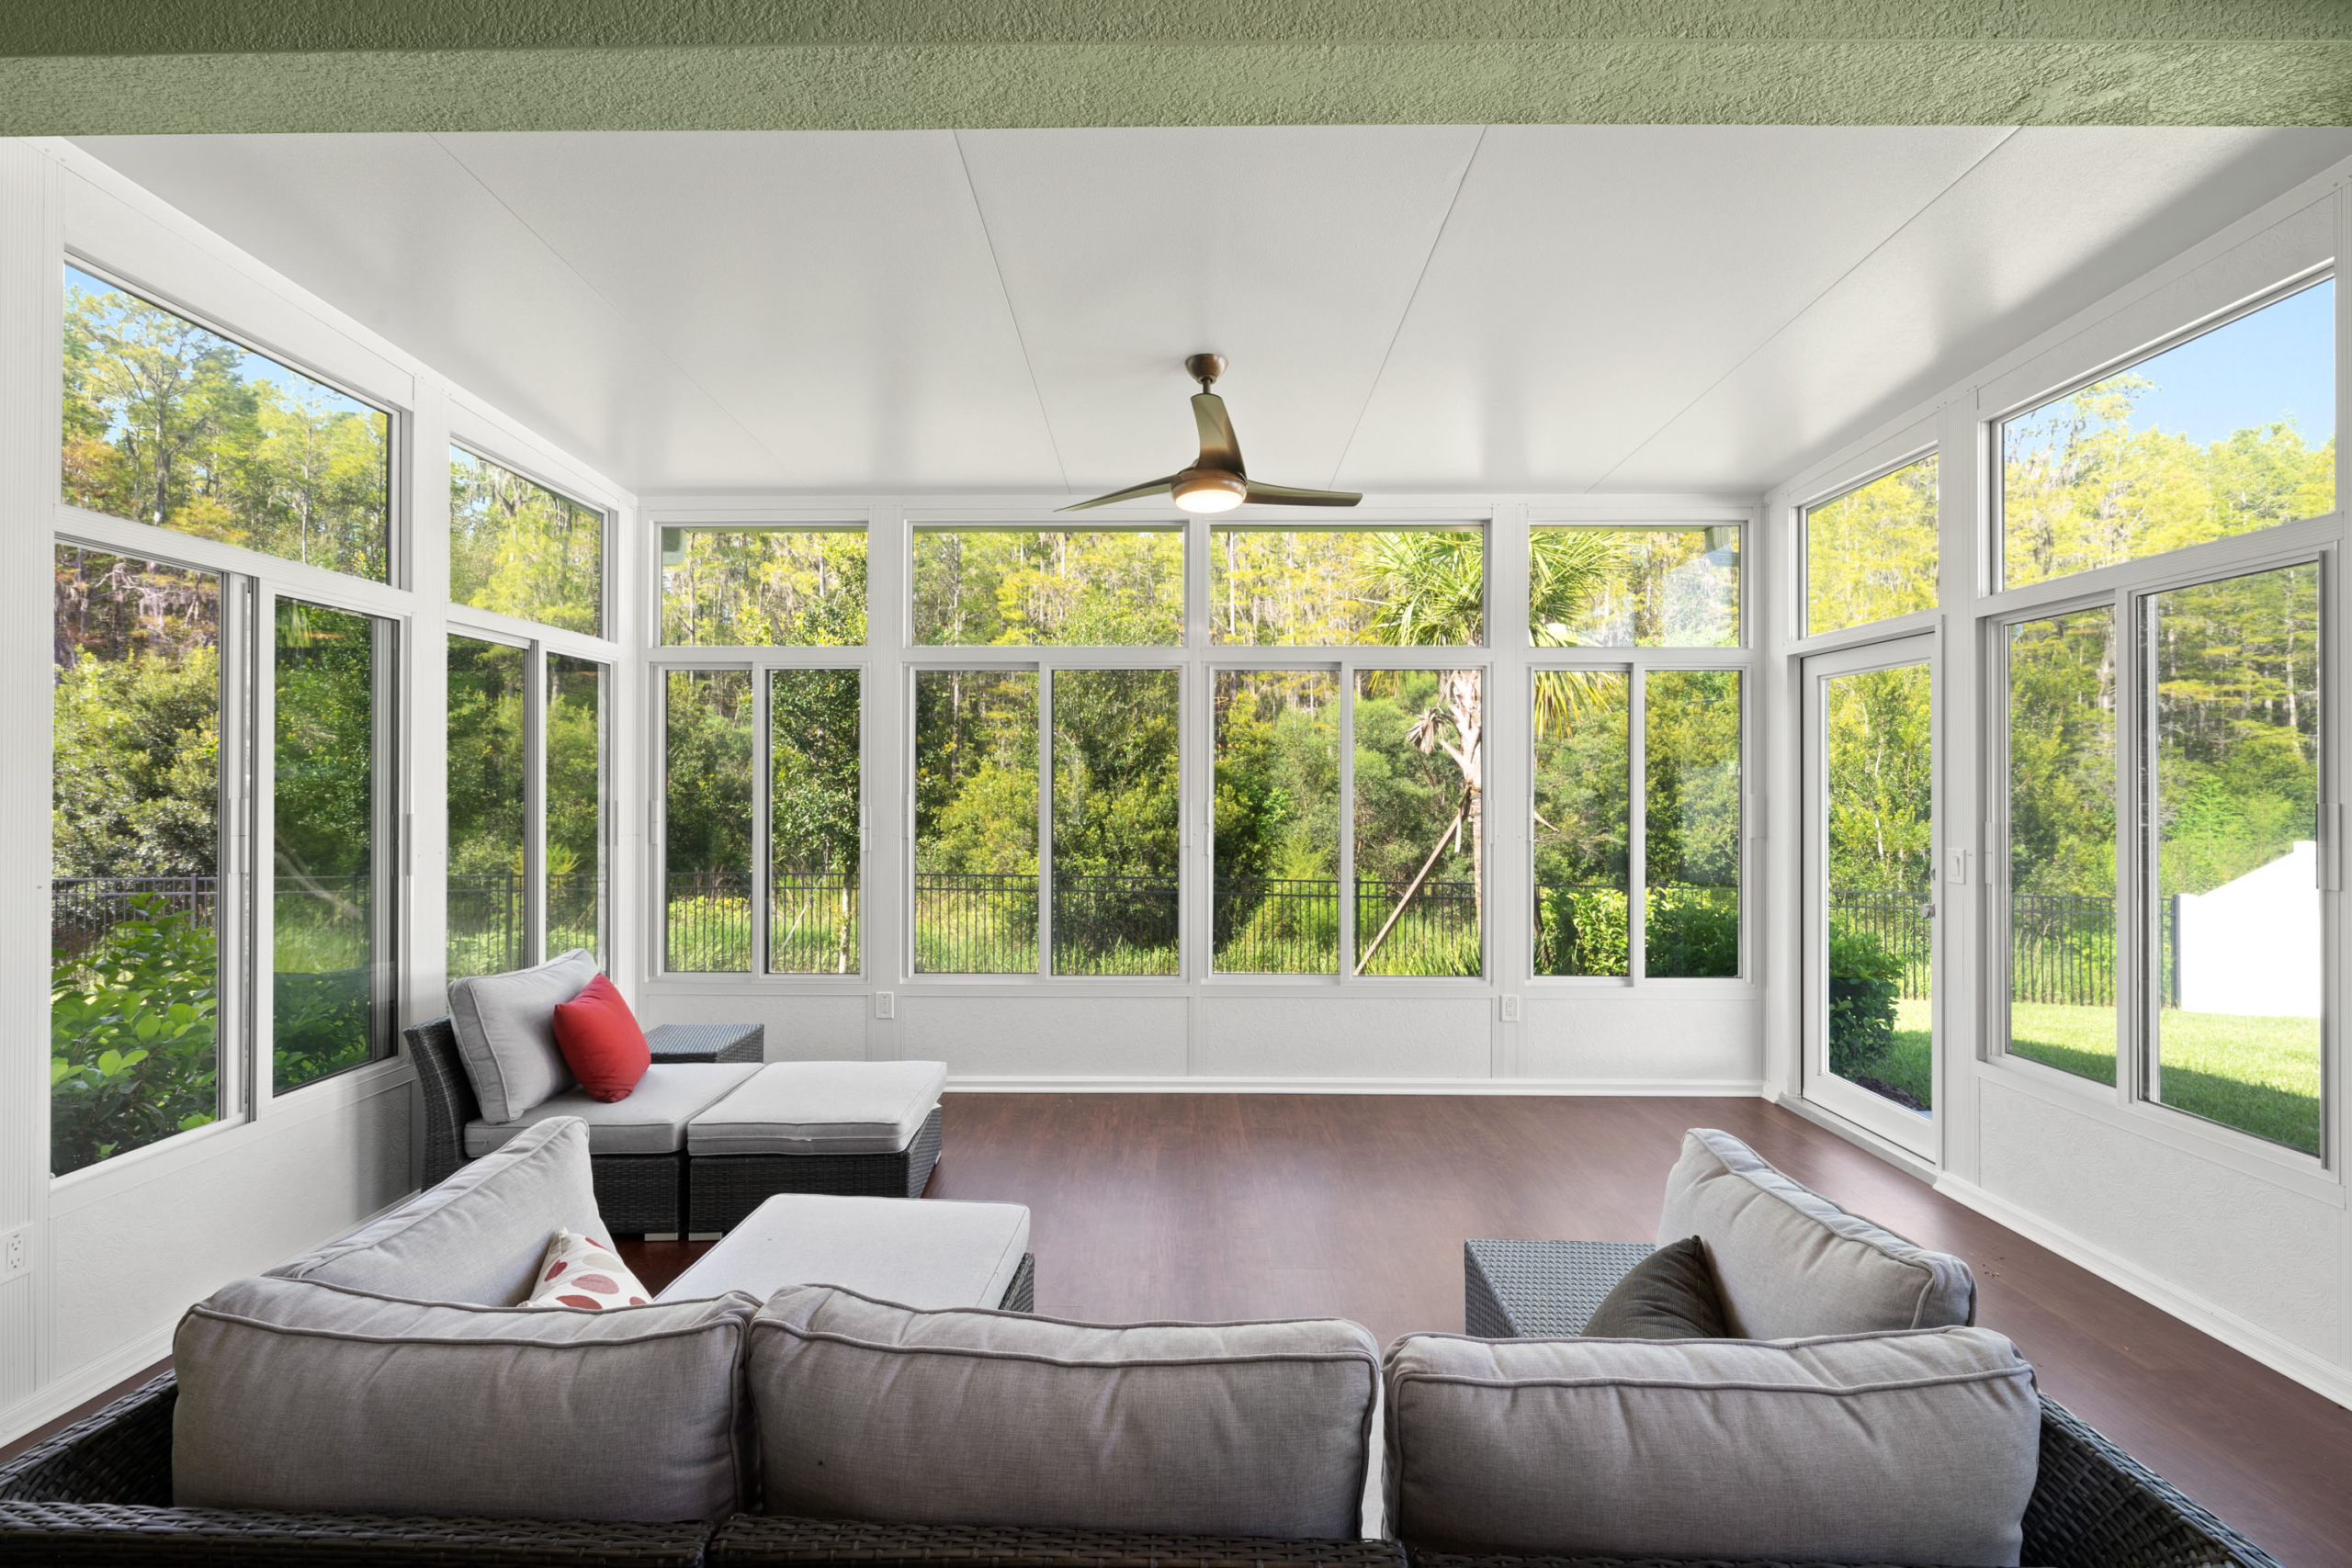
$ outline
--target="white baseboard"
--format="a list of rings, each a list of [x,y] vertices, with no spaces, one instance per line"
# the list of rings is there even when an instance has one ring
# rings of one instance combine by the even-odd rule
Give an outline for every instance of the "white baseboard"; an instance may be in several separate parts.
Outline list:
[[[2339,1404],[2352,1407],[2352,1371],[2327,1360],[2227,1310],[2199,1297],[2132,1262],[1966,1180],[1946,1174],[1935,1180],[1935,1190],[1978,1212],[2294,1381]]]
[[[0,1443],[10,1442],[145,1370],[169,1354],[176,1322],[141,1336],[128,1344],[59,1378],[28,1397],[0,1411]]]
[[[1026,1093],[1261,1093],[1362,1095],[1603,1096],[1706,1098],[1758,1098],[1761,1080],[1464,1078],[1349,1078],[1317,1077],[1153,1077],[950,1075],[945,1087],[951,1091]]]

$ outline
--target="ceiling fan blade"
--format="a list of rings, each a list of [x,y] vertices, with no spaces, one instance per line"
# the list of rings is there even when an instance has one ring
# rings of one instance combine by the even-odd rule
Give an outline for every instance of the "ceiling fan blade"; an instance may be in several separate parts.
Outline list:
[[[1197,467],[1223,470],[1242,476],[1245,472],[1236,434],[1221,397],[1205,392],[1193,395],[1191,399],[1200,435],[1201,447]]]
[[[1354,506],[1363,499],[1361,492],[1346,492],[1295,488],[1271,484],[1249,479],[1245,501],[1252,503],[1334,506]]]
[[[1064,512],[1094,508],[1127,500],[1170,492],[1176,476],[1171,475],[1126,489],[1099,496],[1057,509]]]

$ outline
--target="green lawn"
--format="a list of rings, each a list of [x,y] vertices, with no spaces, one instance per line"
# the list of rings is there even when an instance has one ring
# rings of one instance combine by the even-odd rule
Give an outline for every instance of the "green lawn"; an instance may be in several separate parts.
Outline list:
[[[2319,1025],[2315,1020],[2195,1013],[2165,1009],[2159,1016],[2164,1103],[2308,1153],[2319,1153],[2321,1066]],[[2116,1082],[2113,1009],[2018,1003],[2013,1005],[2011,1053],[2106,1084]]]

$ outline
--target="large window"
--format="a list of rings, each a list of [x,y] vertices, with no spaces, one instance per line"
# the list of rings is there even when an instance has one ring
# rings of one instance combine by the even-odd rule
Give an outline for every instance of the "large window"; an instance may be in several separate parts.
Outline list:
[[[1215,739],[1212,964],[1218,972],[1248,974],[1337,974],[1340,955],[1340,679],[1336,671],[1216,671],[1214,675]]]
[[[769,967],[772,972],[850,975],[861,969],[859,927],[863,854],[861,790],[862,672],[854,669],[774,670],[768,673]]]
[[[939,646],[1157,646],[1182,642],[1184,536],[1175,529],[1035,532],[972,527],[919,527],[913,531],[913,642]]]
[[[1537,647],[1733,647],[1740,641],[1740,530],[1737,525],[1541,525],[1530,536],[1530,636]]]
[[[510,971],[527,964],[526,803],[527,777],[526,694],[529,653],[522,648],[452,634],[447,646],[447,975],[450,979]]]
[[[368,579],[390,580],[390,415],[70,265],[65,269],[62,500],[78,507]]]
[[[270,1044],[277,1093],[390,1054],[395,992],[392,956],[394,867],[391,862],[396,775],[391,741],[397,716],[393,624],[387,620],[282,597],[275,611],[275,757],[269,849],[275,870]]]
[[[450,450],[449,548],[450,596],[455,603],[592,636],[603,633],[603,513],[531,481],[486,458],[455,446]]]
[[[1478,646],[1484,643],[1484,533],[1476,528],[1391,530],[1359,528],[1301,531],[1284,527],[1233,525],[1215,528],[1210,536],[1209,616],[1212,642],[1256,646]]]
[[[222,585],[219,576],[62,544],[55,553],[52,831],[51,1170],[62,1175],[211,1122],[222,1111],[221,988]]]
[[[674,972],[749,972],[755,967],[752,906],[754,688],[749,669],[671,670],[662,677],[665,747],[663,835],[665,968]]]
[[[1939,528],[1938,459],[1932,454],[1802,512],[1804,573],[1804,632],[1815,636],[1932,608],[1938,604]]]
[[[1629,924],[1631,674],[1623,671],[1541,671],[1534,675],[1532,716],[1534,802],[1531,819],[1533,852],[1533,974],[1556,976],[1629,976],[1634,941]]]
[[[1039,949],[1039,673],[1022,670],[924,670],[915,675],[913,962],[917,973],[1008,974],[1037,972]]]
[[[661,531],[661,641],[669,646],[838,646],[861,644],[866,637],[866,537],[863,530],[775,525],[664,525]]]
[[[2005,421],[2000,429],[2002,581],[2013,588],[2335,511],[2335,282],[2328,278]]]
[[[545,954],[578,949],[605,953],[606,819],[604,773],[609,676],[608,667],[586,659],[554,653],[546,655],[545,735]]]

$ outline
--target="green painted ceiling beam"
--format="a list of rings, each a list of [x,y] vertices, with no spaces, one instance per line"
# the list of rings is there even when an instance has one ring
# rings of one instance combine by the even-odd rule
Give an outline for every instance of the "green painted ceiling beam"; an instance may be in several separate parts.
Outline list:
[[[2352,0],[911,0],[862,5],[750,0],[86,0],[28,3],[0,17],[0,134],[523,130],[851,129],[1396,123],[1600,123],[2330,125],[2352,124]]]

